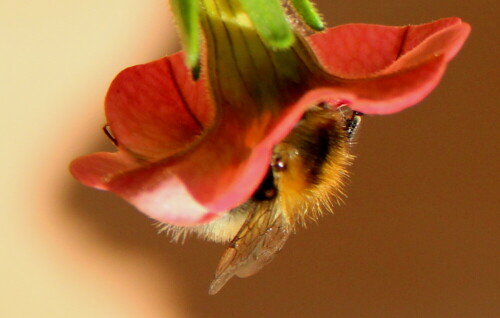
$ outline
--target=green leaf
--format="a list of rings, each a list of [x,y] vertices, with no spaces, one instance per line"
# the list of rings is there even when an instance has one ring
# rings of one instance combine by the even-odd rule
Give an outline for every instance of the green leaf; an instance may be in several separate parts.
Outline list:
[[[319,14],[313,4],[308,0],[292,0],[292,4],[297,12],[308,26],[314,30],[318,31],[322,31],[325,27],[323,22]]]
[[[290,47],[294,41],[294,34],[283,9],[280,0],[239,0],[242,7],[252,21],[259,35],[263,39],[264,43],[275,49],[285,49]]]
[[[193,73],[193,77],[196,79],[199,74],[200,56],[200,40],[201,32],[199,24],[199,5],[198,0],[171,0],[171,7],[179,26],[181,38],[185,52],[186,63]]]

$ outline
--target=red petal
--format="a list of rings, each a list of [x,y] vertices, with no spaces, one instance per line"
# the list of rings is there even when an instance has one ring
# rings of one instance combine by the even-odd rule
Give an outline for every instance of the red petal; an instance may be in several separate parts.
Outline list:
[[[270,159],[271,144],[251,150],[229,145],[224,149],[221,139],[221,134],[214,134],[193,151],[173,161],[158,162],[117,176],[108,184],[108,189],[125,198],[150,217],[165,222],[181,225],[187,225],[205,222],[244,202],[253,192],[260,182],[268,166]]]
[[[269,134],[269,129],[272,116],[268,113],[257,113],[251,118],[240,115],[241,109],[224,105],[219,106],[224,109],[214,127],[210,127],[210,132],[190,145],[188,151],[154,161],[141,161],[132,157],[125,149],[116,154],[96,154],[78,159],[71,165],[71,170],[75,177],[87,185],[109,190],[126,199],[150,217],[165,222],[183,225],[205,222],[242,203],[255,191],[268,168],[273,146],[287,134],[302,114],[303,109],[293,108],[293,112],[279,115],[288,118]],[[146,65],[142,65],[138,71],[147,70],[130,79],[135,87],[144,87],[164,69],[164,64],[157,61]],[[115,121],[113,128],[122,125],[121,121]],[[145,98],[129,95],[130,99]],[[115,132],[121,144],[121,136]],[[122,117],[124,121],[130,120],[126,117]],[[122,86],[132,85],[125,82]],[[188,78],[185,82],[193,82]],[[129,71],[135,72],[133,67]]]
[[[152,217],[163,221],[180,224],[201,222],[215,216],[207,212],[207,208],[199,204],[188,191],[183,183],[171,171],[180,157],[200,141],[212,123],[214,114],[214,107],[210,101],[205,78],[194,82],[186,68],[181,54],[176,54],[147,64],[131,67],[121,72],[111,84],[106,99],[106,113],[109,125],[118,142],[120,151],[116,153],[97,153],[77,159],[70,164],[71,173],[79,180],[86,185],[114,192],[135,205],[143,212]],[[169,159],[174,155],[177,161]]]
[[[111,85],[106,102],[106,111],[110,126],[119,143],[120,151],[115,154],[99,153],[77,159],[71,165],[70,169],[74,176],[86,185],[111,191],[126,199],[147,215],[160,221],[184,225],[205,222],[225,211],[244,202],[259,184],[268,166],[272,145],[268,143],[264,146],[255,144],[265,139],[267,122],[264,118],[248,118],[236,112],[242,109],[226,106],[218,119],[216,127],[212,127],[214,108],[208,101],[208,92],[205,80],[192,81],[179,54],[147,64],[129,68],[119,74]],[[196,126],[190,118],[192,113],[204,127]],[[256,131],[245,129],[250,127]]]
[[[378,78],[366,80],[341,81],[329,86],[319,87],[310,91],[302,97],[300,103],[305,103],[309,105],[322,101],[329,101],[333,104],[340,105],[348,105],[353,109],[366,114],[387,114],[396,112],[416,104],[434,89],[444,73],[445,65],[442,57],[433,60],[416,68],[403,73],[392,74],[392,76],[382,76]]]
[[[70,164],[70,170],[74,177],[87,186],[93,187],[104,190],[108,189],[107,183],[111,181],[117,174],[131,170],[140,166],[138,163],[129,156],[121,152],[115,153],[96,153],[76,159]]]
[[[416,104],[433,90],[443,75],[447,63],[459,51],[470,31],[470,26],[456,18],[450,18],[419,26],[411,26],[403,28],[356,24],[343,26],[332,29],[326,33],[312,36],[311,40],[320,58],[329,72],[336,76],[329,85],[311,94],[339,100],[350,105],[353,109],[370,114],[387,114],[396,112]],[[329,49],[326,45],[333,45]],[[344,75],[344,79],[337,77]],[[333,52],[330,56],[327,52]]]
[[[454,32],[467,36],[470,27],[457,18],[447,18],[432,23],[416,26],[397,27],[362,24],[349,24],[329,29],[325,32],[316,34],[309,37],[312,46],[320,61],[330,74],[344,78],[364,78],[369,77],[391,65],[403,55],[416,48],[425,41],[434,36],[442,30],[458,26]],[[441,54],[445,51],[449,50],[456,53],[464,42],[457,39],[454,47],[437,47],[436,54]],[[447,36],[453,37],[455,35],[451,34]]]
[[[272,147],[276,138],[272,138],[272,142],[261,133],[260,144],[250,147],[245,141],[252,132],[237,130],[241,126],[237,121],[223,118],[205,139],[195,147],[182,155],[169,158],[156,162],[148,164],[138,169],[122,172],[116,175],[105,187],[125,198],[149,216],[164,222],[186,225],[205,222],[242,203],[253,193],[262,179],[269,165]],[[233,115],[227,108],[225,113],[229,118]],[[298,112],[295,117],[299,118],[302,111]]]
[[[289,132],[303,113],[303,109],[296,107],[292,107],[293,112],[286,114],[269,134],[261,139],[261,143],[249,148],[241,139],[234,137],[243,135],[231,128],[232,121],[222,121],[220,127],[206,138],[197,148],[180,157],[151,164],[142,168],[118,175],[109,184],[108,189],[120,195],[132,203],[147,215],[160,221],[182,225],[202,223],[214,218],[247,200],[257,188],[269,166],[272,148],[279,141]]]
[[[106,116],[111,129],[118,141],[120,147],[140,157],[150,160],[164,158],[183,150],[191,145],[211,120],[214,108],[209,104],[204,78],[196,82],[189,79],[189,73],[180,54],[175,55],[142,65],[131,67],[121,72],[111,84],[106,99]]]

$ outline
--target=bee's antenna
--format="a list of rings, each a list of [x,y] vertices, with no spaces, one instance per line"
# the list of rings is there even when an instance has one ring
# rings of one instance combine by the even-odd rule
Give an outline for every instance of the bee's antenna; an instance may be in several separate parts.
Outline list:
[[[110,128],[109,124],[105,124],[102,129],[105,134],[111,141],[115,146],[118,146],[118,142],[116,138],[113,135],[110,129]]]

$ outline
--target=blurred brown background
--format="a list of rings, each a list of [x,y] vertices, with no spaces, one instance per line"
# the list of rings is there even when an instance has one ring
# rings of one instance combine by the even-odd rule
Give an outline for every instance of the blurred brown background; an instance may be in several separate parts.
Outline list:
[[[394,25],[421,23],[448,16],[459,16],[473,25],[472,34],[462,51],[451,64],[440,86],[419,106],[392,116],[366,118],[355,151],[358,157],[353,168],[348,200],[335,214],[293,236],[279,257],[258,275],[247,279],[233,279],[218,296],[208,297],[207,288],[224,247],[191,239],[183,246],[169,243],[169,239],[156,233],[151,221],[111,194],[85,188],[70,178],[66,166],[73,157],[110,148],[100,129],[103,123],[102,100],[111,79],[121,68],[155,59],[178,49],[171,20],[163,0],[53,1],[1,0],[0,5],[0,69],[1,133],[0,198],[2,220],[0,224],[0,317],[173,317],[177,318],[330,317],[500,317],[499,250],[499,106],[498,3],[493,1],[419,0],[319,1],[319,6],[331,26],[354,21]]]

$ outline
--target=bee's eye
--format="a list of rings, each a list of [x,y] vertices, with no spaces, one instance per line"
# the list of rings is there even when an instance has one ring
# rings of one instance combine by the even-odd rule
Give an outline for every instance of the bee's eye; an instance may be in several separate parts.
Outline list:
[[[280,171],[284,171],[286,169],[286,165],[285,161],[280,158],[281,157],[277,157],[273,159],[271,164],[273,169],[278,172]]]

